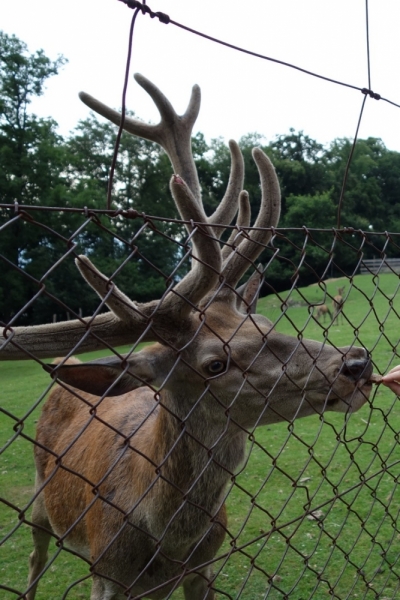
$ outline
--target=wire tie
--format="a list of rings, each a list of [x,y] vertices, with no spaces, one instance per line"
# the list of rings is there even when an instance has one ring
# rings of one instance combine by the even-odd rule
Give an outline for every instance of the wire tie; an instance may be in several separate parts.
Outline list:
[[[123,216],[130,219],[134,219],[141,215],[140,214],[137,210],[130,208],[128,210],[123,212]]]
[[[158,18],[161,23],[168,24],[170,21],[170,17],[166,14],[162,12],[153,12],[147,5],[140,2],[136,0],[118,0],[125,3],[129,8],[134,9],[140,9],[143,14],[149,14],[151,18]]]
[[[367,88],[360,89],[363,94],[368,95],[372,98],[378,100],[382,99],[381,98],[381,95],[377,93],[376,93],[371,90]]]

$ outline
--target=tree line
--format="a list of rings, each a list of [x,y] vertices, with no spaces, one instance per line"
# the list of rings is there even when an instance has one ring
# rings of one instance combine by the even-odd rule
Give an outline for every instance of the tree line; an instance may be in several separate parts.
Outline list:
[[[54,119],[37,117],[30,110],[31,101],[44,93],[47,80],[58,73],[66,61],[62,56],[52,61],[41,50],[30,54],[25,42],[0,31],[0,204],[61,208],[65,210],[28,211],[25,218],[15,217],[11,210],[0,206],[0,320],[6,322],[34,298],[19,319],[19,323],[49,322],[55,313],[65,320],[65,312],[91,314],[98,304],[95,294],[84,283],[67,253],[73,251],[89,255],[102,272],[111,274],[124,262],[114,280],[128,296],[140,302],[161,296],[172,275],[178,279],[185,267],[177,268],[184,251],[185,230],[174,220],[177,216],[169,190],[171,167],[165,153],[156,145],[127,134],[122,135],[115,171],[113,190],[113,206],[163,218],[158,220],[101,216],[91,221],[71,208],[105,209],[110,167],[115,145],[116,127],[92,115],[79,122],[69,136],[60,136]],[[268,285],[278,290],[286,288],[296,269],[304,284],[332,274],[352,272],[359,259],[360,239],[353,233],[332,248],[333,236],[321,231],[335,227],[343,180],[352,144],[349,139],[336,139],[328,145],[322,145],[305,134],[291,129],[268,143],[257,133],[246,134],[239,142],[245,161],[245,189],[249,190],[253,215],[257,215],[260,196],[259,177],[251,155],[253,146],[261,146],[275,164],[282,190],[282,212],[280,228],[295,228],[288,234],[275,237],[272,249],[266,250],[262,259],[265,264],[276,254],[268,269]],[[377,233],[387,230],[400,232],[400,153],[388,150],[379,138],[357,140],[348,176],[341,213],[341,226],[368,232],[368,242],[363,245],[364,256],[371,258],[384,247],[385,237]],[[222,198],[229,178],[230,156],[226,143],[220,138],[207,142],[200,132],[193,137],[193,152],[201,184],[206,212],[213,211]],[[297,269],[307,234],[309,238],[305,259]],[[398,256],[397,245],[385,249],[390,256]],[[325,271],[331,256],[330,272]]]

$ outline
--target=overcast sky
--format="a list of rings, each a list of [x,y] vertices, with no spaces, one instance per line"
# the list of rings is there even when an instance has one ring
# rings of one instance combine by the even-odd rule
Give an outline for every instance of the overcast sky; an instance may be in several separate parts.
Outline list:
[[[194,131],[202,131],[208,140],[219,136],[237,139],[248,132],[258,132],[269,140],[294,128],[325,144],[337,137],[353,137],[363,97],[360,92],[317,79],[280,65],[231,50],[139,13],[135,27],[131,71],[142,73],[160,87],[180,113],[185,110],[192,85],[198,82],[202,91],[202,108]],[[173,20],[236,45],[360,87],[368,87],[365,0],[248,0],[244,2],[228,0],[147,0],[151,10],[166,12]],[[83,89],[113,107],[120,107],[130,24],[133,11],[117,0],[69,0],[63,3],[52,0],[2,0],[0,26],[8,34],[13,33],[28,44],[30,52],[42,48],[51,59],[62,53],[69,61],[60,74],[49,81],[45,96],[33,104],[33,109],[39,116],[52,116],[59,124],[61,133],[67,134],[89,111],[78,99],[78,92]],[[371,89],[400,105],[400,34],[400,0],[369,0],[369,17],[371,72]],[[388,148],[400,151],[400,109],[381,101],[368,99],[359,136],[381,137]],[[127,105],[140,118],[157,122],[158,114],[150,99],[130,77]]]

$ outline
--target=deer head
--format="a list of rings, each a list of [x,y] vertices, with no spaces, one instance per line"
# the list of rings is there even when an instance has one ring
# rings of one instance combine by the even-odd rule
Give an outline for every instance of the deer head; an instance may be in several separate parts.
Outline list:
[[[244,168],[241,153],[235,141],[229,143],[232,160],[230,177],[226,193],[214,214],[206,216],[202,204],[200,186],[190,147],[191,132],[200,107],[200,89],[194,85],[188,108],[183,116],[178,116],[169,102],[157,87],[141,75],[135,75],[136,81],[149,93],[160,112],[161,120],[158,125],[148,125],[132,118],[126,118],[123,125],[128,132],[159,143],[168,154],[175,174],[171,178],[170,189],[181,217],[186,225],[192,245],[192,269],[180,282],[168,289],[160,300],[138,304],[126,296],[83,255],[75,262],[83,277],[109,307],[110,312],[79,320],[31,327],[5,329],[1,356],[3,360],[26,358],[27,352],[39,358],[93,350],[102,346],[102,341],[111,346],[133,343],[137,340],[160,342],[152,350],[86,366],[57,366],[55,374],[62,380],[97,394],[118,394],[143,384],[174,386],[175,379],[198,378],[214,388],[220,388],[227,404],[239,405],[239,399],[243,394],[256,397],[254,414],[258,416],[260,404],[264,405],[262,421],[289,419],[325,409],[354,410],[364,403],[369,393],[367,382],[371,367],[365,351],[359,348],[334,349],[313,341],[301,340],[276,333],[271,322],[263,316],[252,314],[250,308],[262,283],[262,271],[258,270],[247,288],[237,289],[239,281],[269,242],[272,228],[277,227],[280,211],[280,190],[275,171],[268,157],[258,147],[252,151],[260,176],[262,196],[259,214],[251,228],[248,194],[243,189]],[[80,98],[91,108],[118,126],[121,121],[121,115],[85,93]],[[237,212],[238,216],[229,241],[221,246],[219,239]],[[246,399],[244,412],[249,416],[249,404]],[[105,382],[101,383],[100,371],[106,373]],[[250,421],[259,422],[255,415]],[[89,378],[89,371],[97,375]]]

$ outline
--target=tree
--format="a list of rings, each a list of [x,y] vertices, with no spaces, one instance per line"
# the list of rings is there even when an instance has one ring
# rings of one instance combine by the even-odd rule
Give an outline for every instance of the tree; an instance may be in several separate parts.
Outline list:
[[[312,195],[322,193],[329,189],[329,185],[324,146],[306,135],[301,131],[297,132],[291,128],[288,134],[279,136],[264,149],[270,157],[274,164],[281,184],[282,198],[282,213],[286,213],[286,199],[292,195]]]
[[[0,32],[0,203],[53,208],[10,219],[10,210],[0,209],[2,276],[0,280],[0,320],[7,321],[39,292],[39,296],[26,310],[19,322],[33,323],[49,321],[53,314],[67,311],[91,314],[99,303],[94,293],[85,287],[73,262],[73,253],[82,253],[92,257],[100,270],[115,278],[116,283],[131,297],[139,301],[147,301],[162,295],[165,289],[186,272],[179,262],[188,250],[186,229],[175,221],[177,215],[169,189],[171,170],[168,158],[157,145],[124,133],[121,139],[112,188],[112,207],[129,212],[130,218],[103,215],[90,218],[70,209],[105,209],[117,128],[93,115],[80,122],[67,140],[57,134],[57,124],[51,119],[40,119],[29,111],[32,98],[44,93],[46,81],[66,63],[62,56],[52,61],[40,50],[32,54],[18,38]],[[341,231],[332,250],[334,238],[315,230],[336,228],[339,201],[352,142],[346,139],[335,139],[327,148],[300,131],[290,130],[288,134],[279,135],[270,144],[257,133],[250,133],[240,140],[245,166],[245,189],[249,192],[253,223],[259,209],[260,195],[259,175],[251,154],[253,146],[261,146],[275,164],[282,190],[282,212],[280,226],[291,229],[285,239],[277,237],[275,241],[280,257],[272,262],[268,272],[269,282],[277,289],[283,289],[302,262],[301,275],[305,284],[325,273],[327,261],[333,257],[334,266],[330,272],[352,272],[357,264],[360,241],[355,233]],[[347,178],[341,212],[341,225],[368,233],[362,251],[366,257],[372,257],[383,248],[386,239],[375,232],[400,229],[399,191],[400,187],[400,153],[388,151],[378,138],[357,141]],[[227,144],[220,137],[209,144],[199,132],[193,139],[193,153],[201,184],[206,214],[212,213],[223,197],[228,184],[231,158]],[[271,252],[268,248],[260,259],[265,263],[270,260]],[[306,263],[303,259],[305,235],[308,235]],[[393,244],[386,252],[390,255],[398,255]],[[51,301],[52,294],[61,302]]]
[[[358,140],[355,146],[348,172],[343,198],[340,225],[368,230],[370,225],[374,226],[381,222],[384,216],[379,209],[383,205],[381,197],[381,190],[378,178],[380,160],[387,151],[381,141],[374,138],[369,138],[365,140]],[[347,139],[338,139],[333,141],[326,154],[328,162],[334,201],[337,207],[342,191],[342,184],[353,143]]]
[[[50,119],[40,119],[29,113],[28,109],[33,97],[42,95],[46,81],[50,77],[56,74],[65,62],[64,57],[59,57],[53,62],[45,56],[41,49],[30,56],[25,44],[14,36],[10,36],[0,31],[0,156],[1,162],[0,197],[1,203],[23,202],[27,204],[43,202],[43,192],[47,192],[55,186],[50,185],[48,174],[43,168],[38,170],[39,165],[46,164],[50,169],[50,177],[53,173],[51,168],[54,150],[59,144],[60,140],[55,131],[56,123]]]
[[[379,221],[375,222],[374,227],[375,231],[385,231],[400,232],[400,153],[392,151],[386,150],[380,158],[379,162],[378,177],[381,193],[381,199],[383,206],[382,216]]]
[[[62,173],[64,164],[63,160],[62,139],[57,135],[55,122],[50,119],[40,119],[29,112],[29,105],[34,97],[43,94],[47,79],[56,74],[65,62],[64,57],[59,57],[53,62],[40,50],[33,54],[29,54],[27,46],[17,38],[0,31],[0,202],[4,204],[22,203],[26,205],[38,204],[50,206],[55,206],[62,195],[63,182]],[[2,268],[2,277],[0,283],[1,319],[8,320],[11,315],[25,304],[26,300],[34,293],[34,285],[20,273],[30,263],[30,250],[39,246],[43,237],[43,230],[30,226],[22,218],[7,225],[2,232],[0,243],[0,253],[7,256],[9,262],[4,262]],[[6,221],[9,215],[3,210],[0,214],[1,223]],[[44,223],[50,219],[49,215],[43,219]]]

